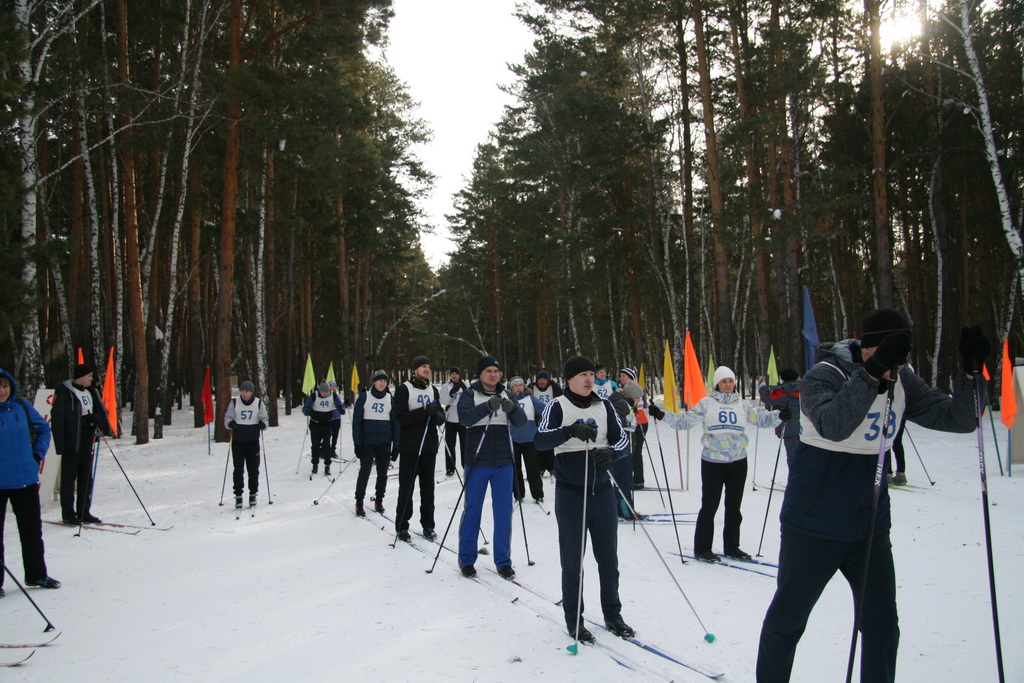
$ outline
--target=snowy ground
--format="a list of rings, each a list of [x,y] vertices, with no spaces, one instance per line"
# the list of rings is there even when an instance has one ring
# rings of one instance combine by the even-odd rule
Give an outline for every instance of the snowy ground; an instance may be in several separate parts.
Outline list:
[[[64,583],[59,591],[32,590],[32,595],[63,635],[20,668],[4,669],[4,681],[366,681],[699,681],[708,679],[600,631],[596,635],[636,670],[620,667],[605,648],[581,647],[578,656],[569,655],[559,606],[481,570],[481,585],[460,577],[452,553],[442,552],[435,573],[427,574],[438,546],[413,538],[430,556],[401,543],[392,549],[393,527],[373,512],[367,522],[354,517],[352,503],[356,467],[349,468],[316,507],[311,504],[329,485],[322,475],[310,481],[306,456],[295,474],[306,422],[297,411],[266,436],[273,505],[267,506],[265,474],[255,519],[218,505],[228,446],[217,443],[207,456],[206,430],[186,427],[191,418],[181,414],[165,439],[141,447],[113,440],[114,449],[156,522],[171,531],[144,530],[136,536],[87,530],[77,539],[72,529],[43,525],[50,573]],[[949,436],[911,425],[909,430],[936,485],[931,487],[907,439],[909,482],[923,488],[891,492],[902,636],[899,681],[995,681],[996,671],[975,434]],[[675,655],[722,669],[725,681],[752,681],[760,624],[775,587],[772,577],[748,571],[678,561],[672,524],[652,523],[646,527],[716,642],[711,644],[641,530],[622,525],[619,534],[623,616],[641,638]],[[1000,477],[991,432],[985,428],[998,597],[1007,680],[1024,680],[1024,589],[1017,578],[1024,555],[1024,468],[1018,478]],[[797,654],[794,681],[840,681],[845,675],[853,605],[844,580],[834,579],[819,602]],[[532,566],[528,566],[519,514],[515,515],[513,557],[519,580],[546,596],[558,596],[559,574],[555,520],[531,503],[523,508]],[[105,447],[100,461],[94,512],[107,521],[148,525],[148,520]],[[742,547],[756,552],[778,443],[770,430],[761,430],[753,476],[758,490],[746,489]],[[0,607],[0,642],[28,642],[43,637],[43,621],[8,577]],[[460,490],[454,477],[437,485],[437,523],[442,534]],[[777,559],[779,493],[774,494],[762,553],[768,562]],[[13,514],[7,514],[7,561],[21,580],[20,552]],[[675,432],[660,430],[672,486],[679,486]],[[695,513],[699,506],[699,481],[689,492],[672,494],[677,513]],[[599,619],[596,571],[588,571],[584,594],[590,618]],[[657,491],[636,494],[641,513],[664,512]],[[699,434],[690,434],[689,472],[699,473]],[[692,522],[678,525],[684,553],[692,552]],[[351,458],[350,423],[345,419],[342,452]],[[385,505],[392,516],[398,482],[392,479]],[[17,659],[27,650],[0,650],[0,662]],[[56,520],[60,508],[47,501],[43,517]],[[553,484],[545,480],[548,507],[554,508]],[[485,507],[485,533],[491,538],[490,514]],[[653,431],[649,437],[656,460],[659,449]],[[491,566],[491,557],[481,556],[478,568]],[[680,451],[686,467],[686,434]],[[783,457],[778,480],[786,480]]]

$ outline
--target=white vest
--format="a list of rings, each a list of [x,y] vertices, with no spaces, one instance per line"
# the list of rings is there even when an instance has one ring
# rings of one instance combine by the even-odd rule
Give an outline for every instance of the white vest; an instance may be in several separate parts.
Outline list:
[[[81,405],[81,415],[83,416],[92,414],[93,410],[93,402],[91,393],[87,390],[80,390],[72,385],[71,389]]]
[[[555,400],[553,385],[549,384],[546,390],[541,390],[534,385],[533,394],[535,396],[545,405]]]
[[[527,422],[535,420],[536,415],[535,406],[530,394],[524,394],[523,398],[517,399],[520,410],[524,412]]]
[[[456,392],[454,396],[450,396],[450,392],[454,387],[453,383],[450,381],[443,385],[439,391],[440,395],[440,403],[446,407],[446,422],[459,423],[457,405],[459,400],[464,390],[460,389]]]
[[[800,419],[801,432],[800,440],[805,443],[831,451],[867,454],[878,454],[887,396],[884,392],[875,397],[863,421],[847,438],[840,441],[828,440],[819,434],[809,418],[801,412]],[[905,392],[901,381],[897,378],[886,437],[890,444],[904,415],[906,402]],[[831,367],[845,378],[845,373],[835,366],[826,362]]]
[[[711,434],[736,433],[743,434],[747,420],[743,408],[743,401],[727,404],[711,401],[709,408],[703,420],[704,429]]]
[[[246,405],[237,397],[233,399],[234,403],[235,423],[238,425],[256,425],[260,423],[259,415],[261,403],[259,398],[255,398],[251,405]]]
[[[370,420],[389,421],[391,418],[392,402],[392,396],[389,392],[380,398],[375,397],[371,392],[366,391],[366,399],[363,408],[362,420]]]
[[[423,408],[434,400],[433,387],[429,383],[426,389],[418,389],[408,381],[404,383],[409,393],[408,407],[410,411],[420,408]]]
[[[330,393],[327,397],[321,397],[317,391],[313,399],[311,410],[316,412],[325,413],[331,413],[335,410],[334,399],[334,394]]]
[[[587,409],[580,408],[574,404],[565,395],[554,400],[561,405],[562,413],[562,427],[567,426],[579,420],[586,422],[592,418],[595,422],[598,430],[596,440],[592,442],[584,442],[578,438],[572,437],[554,449],[556,454],[573,451],[584,451],[589,449],[608,447],[608,414],[604,401],[593,401]]]
[[[472,425],[474,427],[492,425],[508,425],[508,415],[499,407],[498,409],[489,413]],[[478,406],[488,401],[492,397],[477,391],[473,391],[474,405]],[[497,395],[501,398],[507,398],[507,394],[503,391]]]
[[[593,388],[593,390],[600,398],[608,400],[614,388],[611,380],[607,378],[603,385],[595,381]]]

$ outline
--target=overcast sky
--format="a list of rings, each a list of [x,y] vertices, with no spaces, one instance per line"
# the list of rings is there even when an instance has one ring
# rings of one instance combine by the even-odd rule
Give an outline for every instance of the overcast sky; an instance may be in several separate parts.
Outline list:
[[[433,141],[416,152],[437,179],[432,196],[424,200],[423,209],[436,234],[421,236],[427,260],[435,267],[447,260],[446,253],[452,249],[444,216],[452,211],[452,196],[463,187],[471,171],[476,146],[484,141],[500,118],[503,106],[513,100],[499,90],[499,85],[511,83],[513,77],[506,65],[519,62],[532,42],[532,35],[514,15],[517,0],[393,0],[394,15],[390,25],[387,59],[401,80],[407,84],[413,98],[420,103],[418,114],[433,132]]]

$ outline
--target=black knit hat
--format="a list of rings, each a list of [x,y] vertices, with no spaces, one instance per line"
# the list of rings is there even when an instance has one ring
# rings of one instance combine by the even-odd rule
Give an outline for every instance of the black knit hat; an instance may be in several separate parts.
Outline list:
[[[595,365],[590,359],[584,356],[574,356],[566,361],[564,368],[564,378],[567,382],[571,378],[581,373],[589,371],[595,371]]]
[[[897,332],[911,330],[910,323],[902,313],[892,308],[881,308],[873,311],[864,318],[862,329],[861,344],[862,348],[869,348],[878,346],[888,335]]]
[[[637,374],[635,370],[629,367],[625,367],[619,372],[628,376],[631,380],[636,381],[637,379]]]
[[[460,369],[456,366],[454,366],[450,369],[449,374],[457,374],[461,377],[462,374]]]
[[[387,380],[389,379],[388,375],[385,370],[381,368],[376,368],[372,373],[370,379],[371,383],[375,382],[379,380]]]
[[[242,391],[254,392],[255,388],[253,382],[249,380],[243,380],[239,386],[239,390]]]
[[[551,377],[549,373],[545,370],[539,370],[536,374],[536,379],[538,380],[542,379],[546,379],[550,381]]]
[[[784,382],[796,381],[799,377],[798,372],[794,369],[790,368],[786,368],[781,370],[779,374],[780,379]]]
[[[415,371],[419,367],[425,365],[430,365],[430,360],[425,356],[421,355],[413,358],[410,364],[410,370]]]
[[[501,366],[496,359],[490,356],[485,356],[479,360],[476,370],[478,376],[486,369],[493,366],[500,370]]]
[[[73,379],[78,379],[95,372],[95,371],[92,365],[87,363],[77,364],[74,369],[73,375]]]

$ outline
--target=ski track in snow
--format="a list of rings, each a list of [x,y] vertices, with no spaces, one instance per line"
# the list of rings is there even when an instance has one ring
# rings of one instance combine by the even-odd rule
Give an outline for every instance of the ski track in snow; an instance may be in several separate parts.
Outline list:
[[[429,574],[430,558],[393,542],[394,528],[376,529],[354,516],[354,465],[315,507],[311,504],[330,484],[323,476],[308,480],[308,455],[294,474],[306,422],[297,410],[287,417],[280,407],[282,426],[265,432],[273,505],[267,505],[266,474],[261,470],[259,507],[235,521],[229,482],[224,507],[218,506],[228,444],[215,444],[207,456],[206,429],[191,429],[191,416],[178,411],[163,440],[136,447],[127,439],[110,441],[155,521],[170,532],[124,535],[43,525],[49,573],[64,584],[58,591],[30,589],[34,599],[64,635],[20,667],[5,670],[3,681],[273,681],[294,680],[463,681],[580,680],[607,682],[664,680],[622,668],[601,652],[583,646],[575,658],[564,650],[572,641],[564,630],[447,569]],[[911,424],[913,438],[936,485],[930,487],[908,439],[908,472],[915,494],[892,493],[894,545],[902,636],[897,676],[901,682],[996,680],[976,436],[935,433]],[[623,616],[644,641],[725,670],[723,681],[752,681],[761,622],[775,586],[766,576],[664,557],[717,642],[711,646],[642,531],[620,524],[618,535]],[[1007,680],[1024,680],[1024,652],[1013,644],[1024,640],[1024,591],[1016,577],[1024,557],[1024,465],[1016,478],[1000,477],[990,425],[986,424],[986,454],[1000,619]],[[852,602],[846,582],[837,575],[820,598],[797,652],[793,681],[843,680],[852,624]],[[560,595],[556,518],[533,504],[524,509],[532,567],[527,565],[519,513],[514,515],[512,555],[519,579],[547,595]],[[777,442],[768,429],[751,441],[751,474],[743,504],[743,549],[757,551]],[[143,525],[150,523],[107,450],[102,449],[93,510],[106,521]],[[45,624],[8,576],[0,606],[0,643],[38,642]],[[683,469],[695,475],[687,492],[671,493],[677,516],[699,509],[699,430],[681,434]],[[629,645],[628,656],[681,682],[707,680]],[[761,559],[777,561],[780,492],[774,492]],[[596,565],[588,551],[584,595],[587,617],[600,621]],[[436,527],[441,538],[460,488],[436,486]],[[8,512],[5,533],[7,562],[21,580],[20,546],[13,513]],[[674,434],[659,424],[670,486],[680,487]],[[661,552],[677,552],[671,523],[646,526]],[[664,513],[657,491],[635,492],[640,513]],[[684,554],[692,553],[693,524],[678,527]],[[398,481],[391,477],[384,503],[393,517]],[[340,443],[343,457],[353,457],[348,417]],[[44,493],[44,518],[59,517],[59,506]],[[493,539],[489,500],[484,507],[483,531]],[[560,607],[533,604],[561,624]],[[554,508],[553,481],[544,479],[545,500]],[[457,516],[445,545],[457,548]],[[721,551],[721,508],[717,517],[715,550]],[[480,555],[477,566],[493,564],[493,555]],[[650,433],[651,453],[659,459],[657,439]],[[1006,432],[1000,425],[1000,447],[1005,458]],[[784,457],[779,465],[779,483],[787,476]],[[444,478],[442,458],[434,479]],[[419,529],[417,508],[411,526]]]

